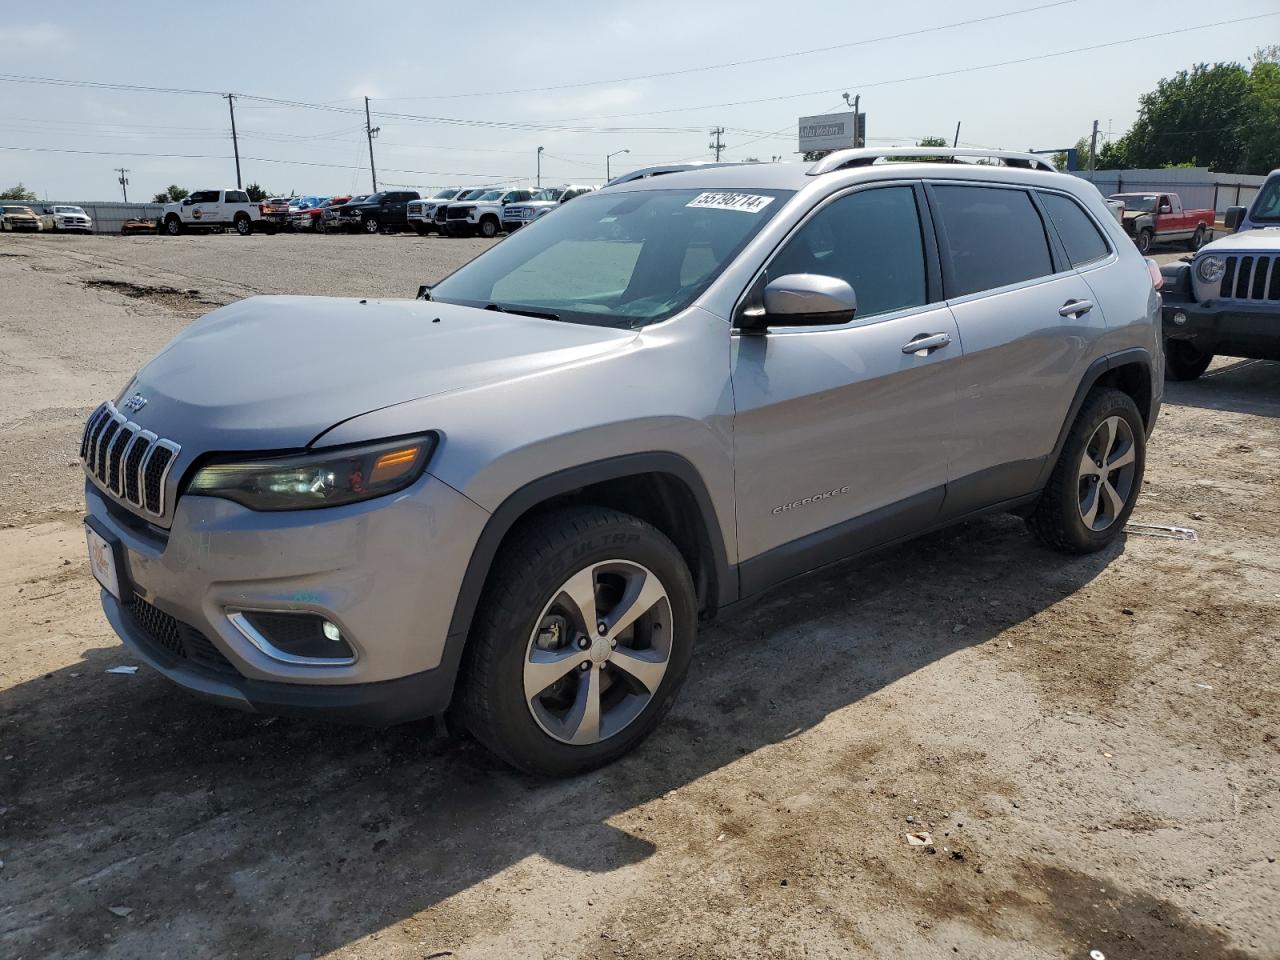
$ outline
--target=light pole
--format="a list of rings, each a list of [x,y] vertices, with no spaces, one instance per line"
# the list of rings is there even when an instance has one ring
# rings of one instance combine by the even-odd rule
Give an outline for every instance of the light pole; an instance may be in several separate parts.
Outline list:
[[[612,156],[630,153],[629,149],[625,148],[606,155],[606,184],[611,178],[611,168],[610,163]]]
[[[536,185],[540,190],[540,184],[541,174],[540,172],[541,156],[544,151],[544,146],[537,146],[537,174]]]

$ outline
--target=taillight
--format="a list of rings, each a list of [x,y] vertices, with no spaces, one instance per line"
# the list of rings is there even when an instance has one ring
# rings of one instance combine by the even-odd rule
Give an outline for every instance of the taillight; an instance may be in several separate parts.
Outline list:
[[[1164,278],[1157,263],[1152,258],[1145,258],[1145,262],[1149,276],[1154,290],[1159,291],[1163,288]]]

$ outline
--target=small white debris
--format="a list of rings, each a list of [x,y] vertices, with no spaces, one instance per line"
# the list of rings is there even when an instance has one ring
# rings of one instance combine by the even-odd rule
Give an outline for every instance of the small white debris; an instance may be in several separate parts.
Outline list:
[[[726,833],[720,833],[717,838],[717,842],[723,842],[726,838]]]
[[[108,908],[109,912],[118,917],[122,918],[126,918],[133,912],[133,908],[121,906],[113,906]]]
[[[1089,954],[1090,960],[1106,960],[1105,955],[1102,951],[1096,949],[1092,949]]]
[[[906,839],[908,844],[914,846],[930,846],[933,842],[930,832],[921,831],[916,833],[910,833],[906,834]]]
[[[104,671],[109,674],[120,674],[131,675],[136,673],[139,668],[135,665],[120,665]]]
[[[1213,689],[1212,685],[1204,683],[1196,683],[1195,686],[1201,689],[1211,690]]]

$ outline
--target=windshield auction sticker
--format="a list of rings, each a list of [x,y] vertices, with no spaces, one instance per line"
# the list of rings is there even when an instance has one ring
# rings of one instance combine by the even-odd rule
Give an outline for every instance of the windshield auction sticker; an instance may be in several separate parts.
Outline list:
[[[776,198],[765,196],[737,193],[721,192],[707,192],[701,194],[685,206],[692,208],[731,210],[745,212],[754,214],[760,212]]]

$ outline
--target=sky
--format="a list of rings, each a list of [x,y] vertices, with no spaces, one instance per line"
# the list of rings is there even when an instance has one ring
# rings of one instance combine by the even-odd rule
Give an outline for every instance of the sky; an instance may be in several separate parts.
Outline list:
[[[963,146],[1044,149],[1073,145],[1098,119],[1104,134],[1120,135],[1135,118],[1139,97],[1164,77],[1199,62],[1242,61],[1260,45],[1280,41],[1280,6],[1273,0],[1206,4],[1198,0],[994,0],[858,3],[847,0],[608,3],[457,3],[365,0],[360,6],[328,0],[200,3],[5,0],[0,18],[0,188],[21,181],[43,199],[104,200],[120,198],[117,167],[126,167],[130,200],[147,200],[172,182],[192,190],[235,186],[226,92],[235,94],[243,183],[257,182],[274,194],[341,194],[371,189],[363,97],[371,97],[379,185],[423,190],[453,185],[534,184],[541,145],[543,184],[602,182],[610,152],[613,173],[658,163],[711,158],[711,128],[723,127],[724,158],[796,159],[798,117],[844,110],[843,92],[861,96],[869,145],[912,144],[922,136],[955,136]],[[79,85],[84,82],[200,91],[204,93],[154,92]],[[1223,26],[1202,25],[1262,14],[1271,16]],[[20,81],[21,76],[78,82],[74,85]]]

